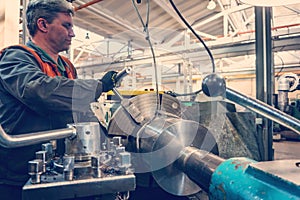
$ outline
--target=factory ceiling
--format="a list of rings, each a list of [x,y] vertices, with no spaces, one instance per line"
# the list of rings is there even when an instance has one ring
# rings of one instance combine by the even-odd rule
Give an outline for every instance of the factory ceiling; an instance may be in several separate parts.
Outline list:
[[[197,67],[202,71],[211,70],[211,61],[203,45],[191,30],[186,25],[175,10],[176,9],[197,34],[203,40],[214,56],[216,65],[220,70],[226,71],[229,66],[232,70],[239,66],[247,69],[254,67],[253,56],[255,52],[255,14],[253,6],[244,4],[237,0],[177,0],[171,1],[165,0],[76,0],[72,2],[75,10],[74,24],[82,29],[85,34],[85,38],[76,38],[72,50],[72,58],[78,68],[86,73],[95,73],[107,70],[111,67],[122,67],[125,62],[135,65],[151,65],[153,55],[149,49],[151,44],[155,50],[155,55],[161,64],[169,65],[181,63],[187,63]],[[300,64],[299,44],[300,40],[300,4],[272,7],[272,18],[271,22],[275,65],[295,66]],[[216,3],[209,8],[208,3]],[[106,64],[107,68],[99,67]],[[95,34],[100,37],[95,38]]]

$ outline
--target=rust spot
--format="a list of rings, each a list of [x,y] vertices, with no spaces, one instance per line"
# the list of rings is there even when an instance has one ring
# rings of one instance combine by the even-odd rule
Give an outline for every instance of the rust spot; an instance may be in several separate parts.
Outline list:
[[[239,166],[238,164],[233,167],[237,170]]]
[[[238,161],[240,162],[236,161],[232,161],[234,162],[231,162],[231,164],[236,165],[234,167],[236,170],[240,167],[244,169],[247,168],[248,165],[252,163],[248,161],[249,162],[244,162]]]

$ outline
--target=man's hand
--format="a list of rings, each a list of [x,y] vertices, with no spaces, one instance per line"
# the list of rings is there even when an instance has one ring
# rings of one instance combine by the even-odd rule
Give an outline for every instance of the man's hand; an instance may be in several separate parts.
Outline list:
[[[116,82],[115,78],[117,74],[117,72],[115,71],[108,71],[102,78],[100,81],[102,82],[102,90],[103,92],[107,92],[111,90],[116,86]]]

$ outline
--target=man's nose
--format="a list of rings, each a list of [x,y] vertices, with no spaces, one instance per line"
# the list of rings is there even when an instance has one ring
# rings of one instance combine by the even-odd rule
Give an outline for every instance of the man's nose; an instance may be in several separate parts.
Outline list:
[[[70,29],[69,34],[71,37],[75,37],[75,34],[73,29]]]

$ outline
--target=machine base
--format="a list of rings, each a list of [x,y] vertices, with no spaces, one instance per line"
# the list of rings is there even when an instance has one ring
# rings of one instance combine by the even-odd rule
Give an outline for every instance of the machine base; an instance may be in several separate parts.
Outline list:
[[[116,194],[119,192],[125,192],[135,190],[135,176],[131,174],[129,175],[122,175],[109,177],[85,179],[81,180],[65,181],[62,175],[54,176],[51,181],[46,182],[38,184],[31,184],[30,180],[24,185],[22,195],[22,199],[25,200],[41,199],[45,200],[66,199],[70,199],[86,197],[94,196],[97,197],[106,197],[103,199],[109,199],[108,196],[111,195],[111,199],[115,199]]]

